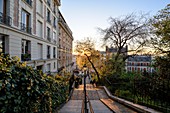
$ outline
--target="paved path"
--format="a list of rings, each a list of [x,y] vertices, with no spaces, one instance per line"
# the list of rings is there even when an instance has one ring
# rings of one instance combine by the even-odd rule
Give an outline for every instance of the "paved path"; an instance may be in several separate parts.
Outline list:
[[[86,85],[87,95],[91,103],[94,113],[114,113],[109,109],[114,109],[114,112],[118,113],[136,113],[136,112],[128,108],[123,105],[119,104],[119,103],[114,101],[110,99],[109,98],[105,92],[104,89],[98,88],[94,88],[93,85],[89,84],[90,82],[87,76],[86,80],[87,84]],[[84,100],[84,94],[83,89],[84,91],[84,85],[80,85],[79,88],[75,89],[71,98],[71,100],[70,100],[60,109],[59,113],[81,113],[83,98]],[[89,110],[89,105],[88,108]],[[88,112],[90,113],[90,111]]]

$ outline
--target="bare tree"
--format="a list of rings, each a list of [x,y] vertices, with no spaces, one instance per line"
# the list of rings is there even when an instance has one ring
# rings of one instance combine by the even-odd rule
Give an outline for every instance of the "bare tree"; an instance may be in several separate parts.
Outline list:
[[[145,44],[147,40],[148,31],[147,22],[148,24],[148,19],[146,18],[147,14],[142,14],[139,16],[138,16],[134,14],[129,14],[131,15],[123,16],[118,18],[114,18],[110,17],[109,22],[110,22],[110,26],[108,28],[104,29],[99,28],[100,32],[101,30],[102,35],[104,35],[102,39],[104,43],[104,45],[108,45],[113,46],[116,48],[117,48],[116,56],[115,57],[115,61],[118,59],[120,54],[122,54],[121,50],[127,45],[130,46],[135,47],[130,51],[139,51],[144,44]]]
[[[85,40],[78,41],[76,42],[75,51],[76,52],[79,54],[85,55],[87,59],[91,65],[95,72],[97,76],[99,83],[100,81],[100,76],[95,66],[96,65],[94,65],[96,60],[94,59],[99,59],[99,54],[97,50],[95,50],[95,43],[91,40],[93,39],[87,38],[83,39]]]

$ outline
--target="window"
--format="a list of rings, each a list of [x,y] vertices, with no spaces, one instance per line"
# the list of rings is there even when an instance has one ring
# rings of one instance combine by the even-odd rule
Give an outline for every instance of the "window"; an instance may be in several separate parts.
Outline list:
[[[50,8],[51,0],[47,0],[47,3]]]
[[[50,41],[51,41],[50,34],[50,29],[51,28],[47,27],[47,40]]]
[[[42,22],[38,21],[37,22],[37,36],[41,38],[43,38],[43,27]]]
[[[54,2],[54,7],[53,12],[56,13],[56,4]]]
[[[32,0],[24,0],[31,6],[32,6]]]
[[[54,61],[54,70],[56,67],[56,63]]]
[[[50,72],[51,68],[50,70],[50,64],[47,64],[46,68],[46,72]]]
[[[1,23],[11,26],[12,22],[12,19],[9,15],[8,17],[7,10],[7,0],[0,0],[0,23]]]
[[[47,20],[50,24],[51,23],[50,16],[50,11],[51,10],[47,9]]]
[[[21,53],[22,51],[21,56],[21,60],[23,61],[27,61],[31,60],[31,42],[27,40],[22,40],[21,44],[22,44],[21,50],[22,48]]]
[[[42,70],[43,69],[43,65],[39,65],[41,66],[37,66],[37,70]]]
[[[41,15],[43,16],[43,2],[40,0],[38,0],[37,7],[37,12]]]
[[[138,68],[138,71],[140,71],[140,68]]]
[[[49,60],[50,56],[50,46],[47,46],[47,57]]]
[[[38,48],[38,59],[42,59],[42,55],[43,57],[42,52],[43,54],[42,48],[42,44],[37,43],[39,44],[37,44]]]
[[[56,38],[56,34],[57,33],[53,32],[53,37],[54,41]]]
[[[53,21],[54,21],[53,25],[55,29],[56,27],[56,19],[55,16]]]
[[[5,40],[4,36],[1,36],[0,34],[0,53],[5,53]]]
[[[21,19],[21,30],[22,30],[28,33],[31,33],[31,29],[30,25],[31,27],[30,20],[30,14],[23,10],[22,11],[21,16],[22,14]]]
[[[54,46],[53,51],[53,58],[56,58],[56,48]]]

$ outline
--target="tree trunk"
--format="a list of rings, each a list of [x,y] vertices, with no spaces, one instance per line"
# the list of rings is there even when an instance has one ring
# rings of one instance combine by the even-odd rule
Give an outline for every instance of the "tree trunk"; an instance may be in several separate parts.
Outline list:
[[[88,55],[86,53],[85,55],[92,66],[95,71],[95,72],[97,75],[97,77],[100,84],[100,76],[92,61],[90,59]]]

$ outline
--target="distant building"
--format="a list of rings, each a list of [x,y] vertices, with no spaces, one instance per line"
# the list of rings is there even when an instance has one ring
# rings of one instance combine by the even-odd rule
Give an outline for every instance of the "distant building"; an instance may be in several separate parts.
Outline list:
[[[132,56],[128,57],[127,61],[126,62],[126,70],[129,72],[142,72],[146,71],[147,72],[151,72],[151,74],[154,70],[153,67],[151,67],[152,62],[153,58],[151,55],[147,56],[148,55],[138,55],[136,56]]]
[[[107,45],[106,48],[106,54],[108,57],[112,57],[112,55],[117,53],[118,49],[119,48],[110,47],[110,49]],[[128,51],[128,46],[125,47],[121,49],[121,53],[124,55],[127,55]]]
[[[58,48],[58,72],[62,71],[64,68],[66,71],[67,72],[71,72],[72,70],[72,64],[73,66],[72,57],[72,49],[73,43],[72,45],[73,40],[73,37],[71,29],[70,29],[65,20],[63,16],[59,10],[59,19],[58,23],[59,29],[59,41],[58,45],[59,43]]]

